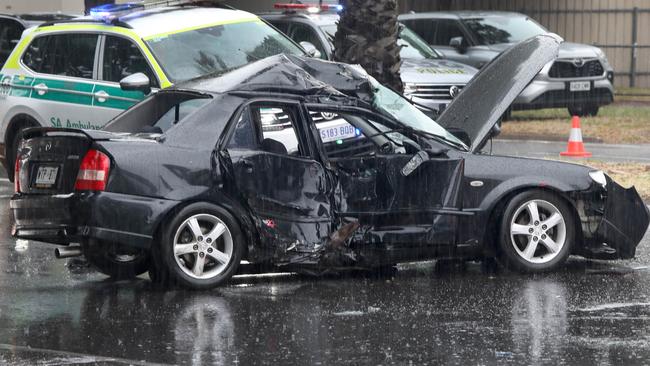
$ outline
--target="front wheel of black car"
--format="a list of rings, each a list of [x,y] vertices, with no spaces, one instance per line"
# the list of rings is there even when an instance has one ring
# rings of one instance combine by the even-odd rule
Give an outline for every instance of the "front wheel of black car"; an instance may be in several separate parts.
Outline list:
[[[506,207],[502,218],[500,230],[500,259],[505,266],[523,272],[541,272],[555,269],[564,263],[569,255],[576,236],[574,217],[567,203],[556,195],[549,192],[538,190],[530,190],[517,195],[510,200]]]
[[[173,217],[164,230],[159,253],[161,257],[159,261],[175,283],[191,289],[209,289],[219,285],[230,279],[236,272],[242,257],[244,249],[240,228],[234,218],[226,211],[216,206],[205,203],[196,203],[182,209]]]
[[[118,280],[133,278],[148,271],[150,264],[150,255],[146,250],[125,248],[113,243],[91,239],[81,244],[83,252],[88,261],[102,273]]]

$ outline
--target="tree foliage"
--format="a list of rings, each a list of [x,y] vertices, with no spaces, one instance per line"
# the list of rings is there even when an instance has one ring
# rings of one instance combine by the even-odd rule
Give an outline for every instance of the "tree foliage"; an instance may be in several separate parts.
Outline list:
[[[397,21],[398,9],[397,0],[340,0],[344,8],[341,14],[336,35],[334,39],[334,60],[352,64],[359,64],[381,83],[401,92],[403,87],[400,75],[401,60],[400,55],[400,48],[397,43],[399,32],[399,25]]]

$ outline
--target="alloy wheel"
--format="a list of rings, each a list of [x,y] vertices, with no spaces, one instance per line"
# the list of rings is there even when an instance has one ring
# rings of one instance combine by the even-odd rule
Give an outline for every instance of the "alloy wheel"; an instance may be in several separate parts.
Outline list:
[[[174,236],[173,247],[174,256],[176,263],[183,272],[194,279],[211,279],[223,273],[231,262],[233,255],[233,237],[227,225],[218,217],[208,214],[196,214],[185,220],[178,228]]]
[[[510,223],[510,239],[515,251],[521,258],[530,263],[543,264],[550,262],[561,252],[567,241],[567,228],[565,220],[560,210],[555,206],[546,200],[536,199],[524,203],[516,210]]]

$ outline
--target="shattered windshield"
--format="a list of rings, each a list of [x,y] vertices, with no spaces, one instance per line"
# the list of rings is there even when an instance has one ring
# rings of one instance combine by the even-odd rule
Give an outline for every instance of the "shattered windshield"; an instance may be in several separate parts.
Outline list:
[[[382,113],[398,121],[407,127],[433,135],[445,140],[456,146],[460,146],[466,150],[468,150],[467,146],[444,128],[431,119],[400,95],[385,87],[380,84],[373,78],[369,78],[374,88],[373,107]]]
[[[250,63],[273,55],[282,54],[304,55],[304,52],[286,37],[261,21],[256,20],[244,22],[207,27],[174,34],[158,36],[147,41],[148,45],[171,81],[175,83],[210,74],[222,74]]]

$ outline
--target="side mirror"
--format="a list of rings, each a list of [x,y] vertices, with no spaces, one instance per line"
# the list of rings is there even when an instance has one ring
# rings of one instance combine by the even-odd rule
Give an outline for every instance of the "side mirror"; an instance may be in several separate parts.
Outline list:
[[[120,86],[122,90],[127,91],[139,91],[146,95],[148,95],[151,91],[150,80],[145,74],[141,73],[136,73],[123,78],[120,82]]]
[[[300,43],[301,47],[305,50],[309,57],[316,58],[321,58],[322,54],[321,53],[316,47],[316,46],[309,42],[305,41],[301,42]]]
[[[448,131],[449,132],[464,143],[465,145],[470,146],[472,145],[472,141],[466,131],[460,129],[454,128],[449,128]]]
[[[450,39],[450,41],[449,46],[455,48],[458,52],[463,53],[465,52],[464,40],[463,37],[454,37]]]

